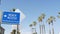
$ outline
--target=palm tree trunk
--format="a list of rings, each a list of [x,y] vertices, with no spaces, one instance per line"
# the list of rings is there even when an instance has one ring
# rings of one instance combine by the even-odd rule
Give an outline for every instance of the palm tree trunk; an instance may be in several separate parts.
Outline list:
[[[41,34],[41,25],[39,25],[40,29],[40,34]]]
[[[51,34],[50,25],[49,26],[49,34]]]
[[[33,34],[33,29],[30,25],[31,29],[31,34]]]
[[[43,23],[42,30],[42,34],[46,34],[45,27],[45,25]]]
[[[35,29],[35,34],[36,32],[36,27]]]
[[[54,34],[54,28],[52,28],[52,34]]]
[[[54,30],[53,23],[52,24],[52,34],[54,34]]]
[[[43,20],[42,30],[42,34],[46,34],[45,27],[44,21]]]
[[[37,34],[36,30],[36,26],[34,26],[34,33]]]

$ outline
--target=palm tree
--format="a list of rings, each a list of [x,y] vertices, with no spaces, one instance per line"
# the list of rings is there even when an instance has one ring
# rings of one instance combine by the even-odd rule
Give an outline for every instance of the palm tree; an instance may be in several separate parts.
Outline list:
[[[40,14],[42,15],[38,17],[38,21],[41,22],[43,21],[41,20],[45,18],[45,14],[43,13],[44,14]]]
[[[51,20],[49,17],[47,21],[49,25],[49,34],[51,34],[50,28]]]
[[[38,24],[34,21],[33,23],[28,26],[30,26],[32,30],[32,34],[36,34],[37,34],[36,29],[36,24]],[[34,33],[33,32],[34,30]]]
[[[30,24],[29,26],[30,26],[32,30],[32,34],[33,34],[33,30],[32,26],[34,25]]]
[[[56,17],[60,18],[60,12],[58,12],[58,16]]]
[[[54,34],[53,22],[54,20],[55,22],[55,17],[54,16],[50,16],[50,19],[49,17],[47,21],[49,25],[49,29],[50,27],[51,22],[52,24],[52,28],[53,34]],[[49,34],[51,34],[50,28],[49,30]]]
[[[33,24],[35,27],[37,23],[34,21]]]
[[[37,24],[34,20],[33,25],[35,30],[35,34],[37,34],[36,29],[36,24]]]
[[[50,17],[51,21],[53,27],[53,21],[57,21],[54,19],[57,19],[53,16]]]
[[[32,27],[32,24],[28,25],[31,27]]]
[[[41,32],[41,28],[40,21],[41,23],[44,18],[45,18],[45,14],[43,13],[42,12],[41,16],[38,17],[39,25],[40,30],[40,34],[41,34],[42,30]],[[44,24],[44,23],[43,22],[43,24]]]
[[[51,24],[52,22],[52,34],[54,34],[53,22],[53,21],[57,21],[54,19],[57,19],[53,16],[50,17],[52,20]]]

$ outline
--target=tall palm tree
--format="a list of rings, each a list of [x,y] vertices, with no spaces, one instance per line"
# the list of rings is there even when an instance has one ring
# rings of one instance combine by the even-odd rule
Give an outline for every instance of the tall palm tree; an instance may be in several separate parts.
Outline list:
[[[51,20],[49,17],[47,21],[49,25],[49,34],[51,34],[50,28]]]
[[[35,30],[35,34],[37,34],[36,29],[36,24],[37,24],[34,20],[33,25]]]
[[[45,18],[45,14],[43,13],[42,12],[41,16],[38,17],[39,25],[40,30],[40,34],[42,33],[41,28],[41,24],[40,26],[41,23],[39,22],[43,22],[41,21]]]
[[[54,32],[53,21],[57,21],[54,19],[57,19],[53,16],[49,17],[53,20],[51,20],[52,22],[51,21],[52,25],[52,34],[54,34]]]
[[[52,34],[54,34],[53,22],[54,20],[55,22],[55,17],[54,16],[50,16],[50,19],[49,17],[47,21],[49,25],[49,29],[50,27],[51,22],[52,24]],[[49,34],[51,34],[50,28],[49,30]]]
[[[35,27],[37,23],[34,21],[33,24]]]
[[[30,26],[32,30],[32,34],[37,34],[36,29],[36,24],[38,24],[34,21],[33,23],[28,26]]]
[[[32,25],[33,26],[32,24],[29,25],[31,28],[33,30]],[[32,34],[33,34],[33,31],[32,31]]]

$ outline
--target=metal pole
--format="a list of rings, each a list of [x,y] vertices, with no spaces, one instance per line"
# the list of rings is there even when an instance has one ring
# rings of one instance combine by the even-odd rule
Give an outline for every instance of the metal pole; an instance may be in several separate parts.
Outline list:
[[[2,10],[0,10],[0,27],[1,27],[2,15]]]
[[[17,25],[17,34],[18,34],[19,30],[19,25]]]

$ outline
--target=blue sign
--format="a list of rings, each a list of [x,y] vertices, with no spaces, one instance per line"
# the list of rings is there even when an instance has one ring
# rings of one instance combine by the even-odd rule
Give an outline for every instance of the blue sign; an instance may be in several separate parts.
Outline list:
[[[7,11],[3,12],[2,21],[3,24],[19,24],[20,20],[20,13],[12,12],[5,12]]]

